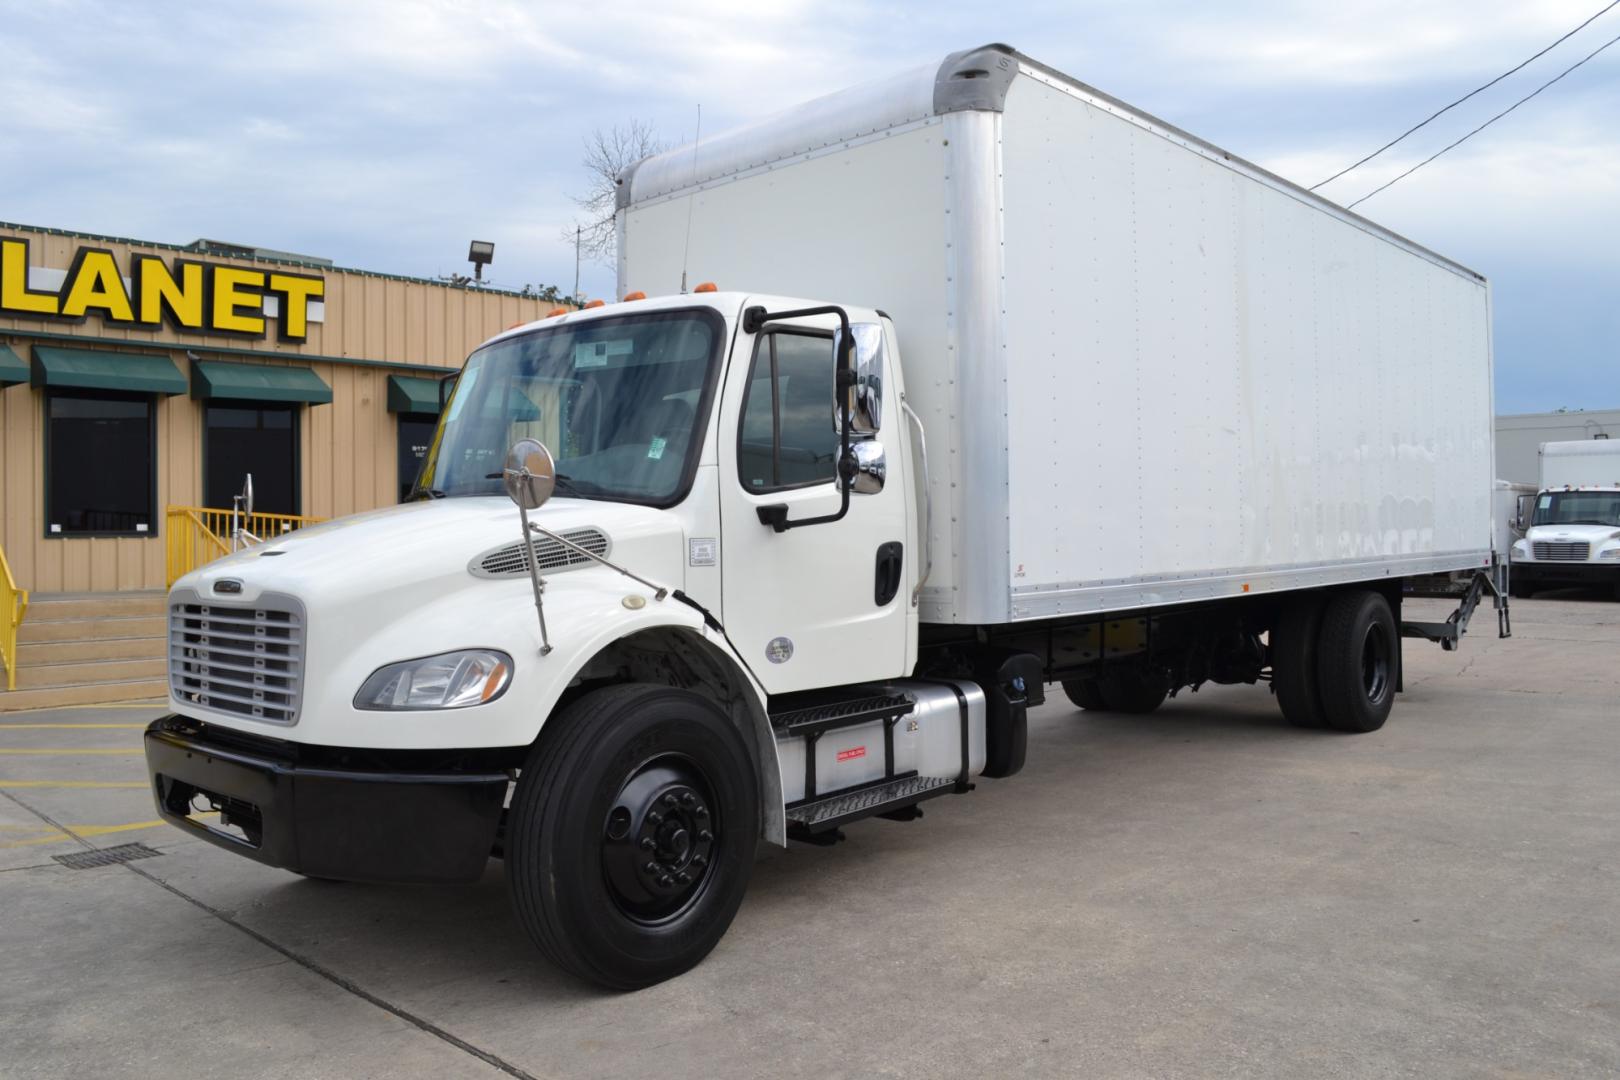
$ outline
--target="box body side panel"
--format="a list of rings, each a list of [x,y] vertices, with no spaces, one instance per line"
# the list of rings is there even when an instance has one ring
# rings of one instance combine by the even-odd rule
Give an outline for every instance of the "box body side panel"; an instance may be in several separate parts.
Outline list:
[[[1008,386],[1010,601],[1014,620],[1125,608],[1477,565],[1489,551],[1492,466],[1488,297],[1485,285],[1091,103],[1051,80],[1023,75],[1013,83],[1002,122]]]

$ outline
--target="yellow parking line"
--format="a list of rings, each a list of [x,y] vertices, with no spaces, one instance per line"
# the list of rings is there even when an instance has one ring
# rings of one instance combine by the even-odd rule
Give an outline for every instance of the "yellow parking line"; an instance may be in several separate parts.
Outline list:
[[[130,756],[144,754],[143,748],[138,747],[126,749],[100,748],[0,748],[0,755],[100,755],[104,756],[115,755]]]
[[[0,779],[0,789],[30,789],[53,788],[76,789],[146,789],[151,785],[140,781],[67,781],[45,780],[12,780]]]
[[[62,830],[52,830],[51,834],[24,840],[0,843],[0,849],[10,849],[70,841],[76,837],[85,839],[124,832],[145,830],[167,825],[166,821],[154,820],[127,824],[102,826],[71,825]],[[214,816],[216,812],[190,815],[194,818]]]
[[[0,722],[0,731],[11,730],[38,730],[93,729],[101,730],[120,729],[144,729],[147,725],[139,723],[20,723],[16,724]]]

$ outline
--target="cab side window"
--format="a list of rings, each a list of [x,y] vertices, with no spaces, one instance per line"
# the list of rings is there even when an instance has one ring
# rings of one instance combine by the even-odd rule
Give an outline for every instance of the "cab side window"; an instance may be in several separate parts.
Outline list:
[[[739,444],[739,479],[747,491],[767,492],[833,481],[839,439],[834,424],[834,360],[830,336],[776,330],[758,338],[743,406]]]

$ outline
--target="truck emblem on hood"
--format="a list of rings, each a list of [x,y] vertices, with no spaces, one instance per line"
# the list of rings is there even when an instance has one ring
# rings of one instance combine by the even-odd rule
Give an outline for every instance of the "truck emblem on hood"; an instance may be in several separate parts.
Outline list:
[[[779,636],[771,640],[766,646],[765,653],[768,660],[775,665],[787,662],[792,657],[794,649],[793,642],[789,638]]]
[[[213,592],[221,594],[241,594],[243,590],[243,582],[238,579],[220,579],[213,584]]]

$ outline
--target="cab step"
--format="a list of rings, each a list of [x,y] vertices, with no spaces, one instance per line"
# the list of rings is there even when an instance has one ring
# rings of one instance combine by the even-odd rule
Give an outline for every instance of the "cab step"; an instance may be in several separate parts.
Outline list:
[[[910,698],[897,694],[866,694],[860,696],[818,701],[771,714],[771,721],[780,737],[804,737],[839,728],[857,726],[875,721],[894,721],[914,710],[916,705]]]
[[[890,813],[956,789],[959,778],[912,775],[883,780],[854,790],[848,790],[817,799],[799,803],[786,808],[786,819],[790,827],[790,836],[798,829],[813,835],[865,817]]]

